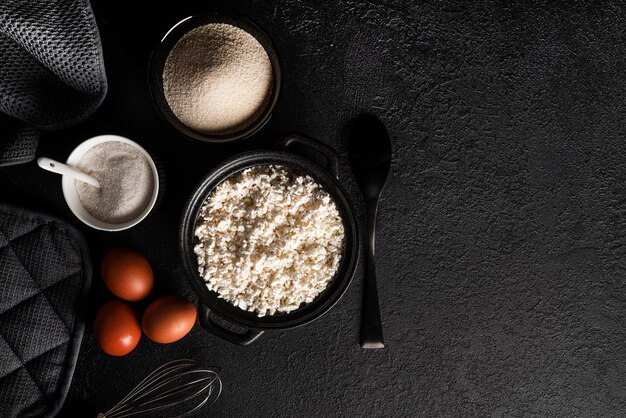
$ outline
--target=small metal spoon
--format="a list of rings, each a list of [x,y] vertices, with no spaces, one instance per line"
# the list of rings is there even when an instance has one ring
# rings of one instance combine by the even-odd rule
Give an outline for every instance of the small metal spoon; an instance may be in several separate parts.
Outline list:
[[[365,276],[364,295],[362,311],[361,334],[361,347],[367,349],[384,347],[383,333],[379,305],[376,280],[375,255],[375,243],[376,217],[379,198],[384,186],[390,168],[392,151],[390,138],[384,125],[376,116],[369,114],[362,114],[354,118],[350,123],[348,131],[348,155],[354,176],[365,199],[366,209],[368,242],[367,263],[367,268]]]
[[[58,174],[71,177],[82,182],[89,184],[97,188],[101,187],[99,181],[93,177],[88,175],[83,172],[76,169],[70,166],[51,159],[44,157],[40,157],[37,161],[38,164],[42,169]]]

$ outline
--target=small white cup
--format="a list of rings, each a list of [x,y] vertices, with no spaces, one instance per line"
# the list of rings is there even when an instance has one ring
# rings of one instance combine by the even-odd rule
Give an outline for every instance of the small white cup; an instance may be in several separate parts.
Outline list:
[[[102,135],[94,137],[83,142],[74,149],[67,159],[66,164],[75,167],[86,152],[95,146],[101,143],[115,141],[125,143],[134,147],[144,155],[149,163],[153,174],[153,180],[154,189],[149,203],[139,216],[127,222],[116,224],[104,222],[91,215],[84,207],[80,201],[75,186],[75,180],[67,176],[62,176],[62,188],[64,197],[67,204],[70,209],[77,218],[87,225],[98,230],[109,231],[120,231],[133,227],[144,219],[154,207],[159,191],[159,178],[157,169],[152,158],[145,149],[133,141],[124,137],[113,135]]]

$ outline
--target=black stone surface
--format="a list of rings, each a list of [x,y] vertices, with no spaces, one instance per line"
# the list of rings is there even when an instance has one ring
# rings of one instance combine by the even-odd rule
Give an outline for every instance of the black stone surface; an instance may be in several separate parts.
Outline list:
[[[135,139],[160,157],[166,173],[166,192],[159,208],[145,222],[127,232],[108,234],[87,229],[74,220],[86,235],[97,264],[106,250],[123,244],[143,251],[155,267],[157,294],[189,294],[177,256],[176,234],[180,212],[195,183],[220,160],[239,151],[269,146],[278,133],[297,130],[335,146],[343,160],[341,179],[356,201],[359,193],[348,169],[342,130],[351,117],[362,110],[374,112],[386,123],[394,144],[392,170],[381,204],[377,250],[379,290],[387,347],[381,351],[359,349],[358,336],[361,291],[360,272],[341,302],[324,317],[305,327],[266,334],[250,347],[233,347],[196,327],[183,341],[162,347],[144,338],[133,354],[115,359],[100,352],[88,327],[64,414],[109,408],[148,372],[165,361],[186,356],[223,369],[224,394],[211,410],[211,416],[624,416],[626,412],[626,294],[626,163],[626,14],[622,2],[404,2],[216,1],[197,6],[182,0],[134,12],[127,2],[93,0],[102,36],[110,88],[105,104],[91,119],[73,128],[44,135],[39,154],[63,160],[80,141],[97,134],[116,133]],[[161,121],[152,107],[146,83],[147,64],[151,49],[172,24],[191,13],[219,8],[245,14],[268,31],[283,63],[284,87],[273,118],[258,136],[245,143],[218,146],[189,142]],[[73,220],[61,197],[60,179],[31,165],[0,169],[0,199],[29,206]],[[93,308],[110,297],[96,276]]]

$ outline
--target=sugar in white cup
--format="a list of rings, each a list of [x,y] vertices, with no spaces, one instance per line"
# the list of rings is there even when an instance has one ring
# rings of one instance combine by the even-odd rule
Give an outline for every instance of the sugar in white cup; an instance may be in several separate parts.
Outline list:
[[[67,204],[70,209],[77,218],[87,225],[98,230],[109,231],[121,231],[132,227],[139,223],[150,213],[154,206],[159,192],[159,178],[156,166],[152,158],[147,151],[135,142],[127,138],[115,135],[101,135],[87,140],[76,147],[72,152],[67,159],[66,164],[75,167],[81,159],[89,150],[95,146],[106,142],[115,141],[127,144],[137,149],[140,153],[144,155],[151,168],[153,176],[153,190],[151,198],[143,211],[135,218],[125,222],[116,224],[112,223],[108,223],[96,218],[87,211],[82,204],[77,193],[75,185],[76,180],[68,176],[62,176],[62,188],[64,197]]]

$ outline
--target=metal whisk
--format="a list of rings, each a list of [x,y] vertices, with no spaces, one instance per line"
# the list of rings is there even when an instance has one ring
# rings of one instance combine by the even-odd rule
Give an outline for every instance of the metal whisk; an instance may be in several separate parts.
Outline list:
[[[97,418],[120,418],[144,414],[151,417],[158,416],[158,413],[165,414],[168,409],[180,415],[163,415],[170,417],[177,418],[189,416],[197,412],[205,405],[214,403],[221,394],[222,384],[217,371],[204,367],[195,361],[188,359],[181,359],[164,364],[152,372],[144,379],[124,398],[107,412],[98,414]],[[186,411],[181,414],[180,410]]]

